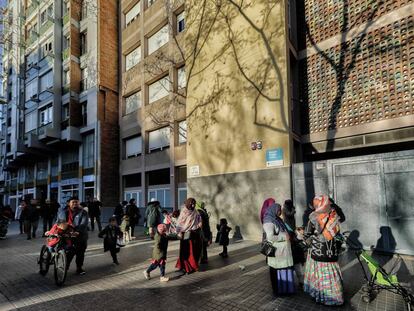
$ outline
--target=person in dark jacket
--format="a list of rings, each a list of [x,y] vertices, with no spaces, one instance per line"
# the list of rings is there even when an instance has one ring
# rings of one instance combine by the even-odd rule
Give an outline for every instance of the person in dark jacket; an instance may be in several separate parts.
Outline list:
[[[150,272],[154,270],[159,266],[160,272],[160,282],[168,282],[169,278],[165,276],[165,268],[167,256],[168,243],[167,232],[167,226],[164,224],[159,224],[157,227],[157,231],[154,237],[154,247],[153,249],[151,265],[143,272],[146,279],[149,280],[150,278]]]
[[[209,221],[209,216],[207,211],[205,207],[205,203],[203,202],[197,202],[196,207],[196,209],[201,217],[202,221],[202,238],[203,242],[202,246],[201,263],[203,263],[204,264],[208,262],[208,258],[207,249],[210,244],[211,246],[212,240],[212,234]]]
[[[41,207],[41,211],[43,223],[43,236],[45,236],[45,233],[51,228],[56,217],[57,211],[56,205],[50,200],[48,198]]]
[[[117,240],[121,238],[122,238],[122,233],[119,227],[118,226],[116,218],[114,216],[109,218],[109,224],[101,231],[100,232],[98,236],[101,238],[104,238],[104,250],[105,252],[110,251],[111,256],[114,264],[119,265],[118,259],[117,258],[117,254],[120,250],[120,249],[117,245]]]
[[[135,227],[138,224],[141,217],[140,212],[136,204],[136,200],[134,198],[130,199],[129,203],[126,207],[125,215],[129,216],[129,222],[131,230],[131,238],[134,239],[135,239],[134,233]]]
[[[91,230],[94,231],[94,227],[95,221],[95,219],[98,225],[98,230],[101,231],[102,231],[101,220],[100,221],[102,204],[97,198],[94,198],[93,201],[89,200],[88,203],[88,212],[90,219],[91,226]]]
[[[83,269],[84,258],[87,246],[88,234],[88,214],[80,205],[80,203],[77,197],[71,197],[69,200],[68,207],[63,208],[59,213],[59,219],[66,219],[69,225],[73,226],[75,231],[79,233],[77,237],[74,240],[75,252],[69,253],[67,257],[67,267],[69,268],[71,262],[74,256],[76,256],[77,273],[84,276],[85,272]]]
[[[162,221],[161,206],[159,201],[155,200],[150,200],[152,201],[148,203],[147,208],[145,212],[146,225],[149,230],[149,234],[151,238],[154,238],[156,231],[157,227]]]
[[[114,215],[117,221],[118,225],[121,225],[122,221],[122,217],[124,216],[124,212],[125,208],[128,203],[127,201],[123,201],[120,203],[115,207],[113,215]]]
[[[223,252],[218,255],[226,259],[228,257],[227,248],[229,244],[229,232],[233,229],[228,226],[227,219],[223,218],[221,219],[220,220],[220,224],[217,224],[217,228],[218,232],[216,240],[219,244],[219,245],[223,246]]]
[[[35,238],[39,220],[39,214],[40,206],[38,206],[37,201],[38,200],[32,199],[31,199],[29,204],[28,205],[26,201],[27,206],[22,212],[22,216],[24,220],[25,224],[25,230],[27,234],[27,239],[30,240],[31,238]]]

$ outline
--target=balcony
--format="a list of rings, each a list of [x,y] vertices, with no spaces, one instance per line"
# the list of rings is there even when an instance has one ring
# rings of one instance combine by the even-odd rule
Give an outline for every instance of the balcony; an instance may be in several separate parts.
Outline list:
[[[70,20],[69,11],[63,16],[62,21],[62,25],[64,26],[68,24]]]
[[[38,38],[38,34],[37,33],[33,33],[29,38],[27,38],[26,42],[26,46],[28,47],[32,45]]]
[[[32,1],[31,5],[26,9],[26,18],[27,18],[32,15],[37,8],[38,8],[39,4],[39,2],[37,1]]]
[[[40,30],[39,33],[41,37],[48,29],[50,29],[53,24],[54,24],[52,20],[48,20],[47,22],[40,27]]]
[[[60,131],[58,132],[53,126],[53,122],[46,124],[39,127],[38,130],[38,136],[39,140],[43,140],[47,141],[59,139],[60,137]]]
[[[62,55],[62,60],[65,61],[69,58],[70,54],[70,49],[68,46],[67,48],[63,50]]]

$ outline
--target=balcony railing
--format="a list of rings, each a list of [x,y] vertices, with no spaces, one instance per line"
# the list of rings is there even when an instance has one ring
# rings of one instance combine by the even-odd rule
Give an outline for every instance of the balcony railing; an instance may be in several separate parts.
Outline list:
[[[70,18],[69,13],[68,11],[63,17],[63,21],[62,23],[64,27],[67,23],[69,23]]]
[[[64,61],[68,59],[70,54],[70,49],[69,47],[65,49],[62,53],[62,60]]]
[[[40,27],[40,32],[39,30],[40,35],[42,35],[49,29],[50,29],[53,24],[54,24],[53,21],[49,20],[47,22]]]
[[[39,137],[41,135],[46,135],[46,132],[48,128],[52,128],[53,127],[53,123],[51,122],[49,123],[39,127],[38,129],[38,133]]]
[[[25,141],[27,141],[31,135],[36,134],[37,130],[35,129],[30,131],[26,133],[25,132],[24,139],[25,137]]]
[[[38,8],[39,4],[39,2],[37,1],[32,1],[31,5],[26,9],[26,17],[28,17]]]

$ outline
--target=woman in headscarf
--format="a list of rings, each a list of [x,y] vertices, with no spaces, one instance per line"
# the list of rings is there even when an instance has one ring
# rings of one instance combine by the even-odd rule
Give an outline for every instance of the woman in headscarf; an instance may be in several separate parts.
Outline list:
[[[185,205],[182,210],[177,221],[177,233],[180,238],[180,250],[179,257],[176,264],[176,268],[183,271],[188,274],[193,272],[198,271],[202,245],[201,232],[202,222],[201,217],[195,208],[196,202],[194,198],[189,198],[185,201]]]
[[[276,249],[274,257],[267,257],[267,261],[270,271],[270,277],[274,296],[278,296],[291,294],[295,293],[293,263],[289,234],[283,221],[280,217],[282,210],[281,206],[272,199],[267,199],[263,204],[261,216],[261,220],[263,225],[264,237],[267,241],[271,242]]]
[[[315,210],[310,214],[308,224],[305,231],[305,236],[310,246],[310,250],[305,267],[304,291],[308,293],[314,298],[316,302],[326,305],[341,305],[344,303],[343,294],[343,285],[342,276],[338,262],[338,256],[340,247],[340,243],[335,238],[338,234],[340,230],[339,223],[339,218],[336,212],[331,206],[329,198],[326,194],[314,198],[313,205]]]

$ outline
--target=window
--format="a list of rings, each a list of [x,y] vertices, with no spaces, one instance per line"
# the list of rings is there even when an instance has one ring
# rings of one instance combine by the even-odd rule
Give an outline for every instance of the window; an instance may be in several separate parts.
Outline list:
[[[134,7],[125,14],[125,22],[126,26],[127,26],[133,22],[135,20],[136,20],[140,13],[140,0],[138,3],[134,5]]]
[[[69,119],[70,115],[70,113],[69,104],[65,105],[62,108],[62,119],[65,120]]]
[[[53,4],[50,4],[47,9],[47,16],[48,18],[52,18],[53,20],[54,16],[54,11]]]
[[[31,132],[33,130],[37,128],[37,111],[33,111],[25,115],[25,133]]]
[[[52,54],[53,52],[53,45],[51,41],[44,43],[41,48],[41,58],[43,58],[47,56]]]
[[[125,61],[126,65],[125,70],[127,71],[133,67],[140,62],[141,58],[141,47],[139,46],[136,48],[128,54],[126,56]]]
[[[169,127],[165,127],[151,132],[149,132],[149,152],[157,150],[161,150],[165,148],[168,148],[170,144],[170,129]]]
[[[27,68],[28,70],[33,64],[37,64],[37,56],[36,52],[34,52],[30,53],[26,58],[26,62]]]
[[[156,0],[147,0],[147,7],[149,7],[153,5],[154,4]]]
[[[43,10],[45,11],[41,12],[40,19],[41,25],[45,24],[46,23],[48,18],[47,17],[47,10]]]
[[[186,120],[185,120],[178,123],[178,142],[179,144],[183,144],[187,142],[187,125]]]
[[[39,111],[39,125],[42,126],[51,123],[53,120],[53,108],[54,107],[50,106]]]
[[[124,200],[128,201],[128,203],[130,199],[135,199],[138,207],[141,206],[141,197],[142,199],[141,191],[125,191],[124,194]]]
[[[28,101],[32,99],[32,97],[36,96],[38,92],[38,80],[36,79],[34,79],[26,85],[25,94],[25,100]]]
[[[183,66],[177,70],[177,81],[178,89],[182,89],[186,87],[186,76],[185,67]]]
[[[82,92],[88,89],[88,80],[87,82],[88,75],[87,68],[83,68],[82,70],[81,68],[81,79],[80,84],[81,92]]]
[[[141,107],[141,92],[137,92],[125,98],[125,114],[127,114],[131,113],[135,111],[139,108]]]
[[[185,28],[185,11],[183,11],[183,12],[177,15],[177,34],[183,32]]]
[[[163,27],[157,32],[155,34],[148,38],[148,54],[151,54],[167,43],[168,43],[169,39],[168,24]]]
[[[179,188],[178,191],[178,203],[179,207],[183,206],[185,202],[185,201],[187,198],[187,189],[185,188]]]
[[[44,75],[40,77],[40,92],[46,91],[48,89],[52,87],[53,87],[53,72],[52,70],[50,71]]]
[[[154,199],[160,202],[160,205],[164,208],[171,208],[170,191],[170,189],[152,189],[148,191],[148,197],[150,201],[153,199]]]
[[[83,152],[83,168],[90,168],[94,167],[94,161],[95,163],[94,156],[94,133],[93,133],[83,137],[83,146],[82,144]]]
[[[64,36],[63,41],[63,50],[64,50],[70,47],[70,36],[68,35],[69,36]]]
[[[70,82],[70,70],[65,70],[63,74],[63,85],[68,85]]]
[[[87,53],[87,31],[83,32],[82,32],[80,36],[81,36],[81,55],[85,55],[83,54]]]
[[[130,158],[135,157],[141,154],[142,152],[142,138],[141,136],[137,136],[137,137],[130,138],[125,140],[125,154],[126,158]]]
[[[87,101],[81,103],[82,113],[82,125],[85,126],[87,125]]]
[[[169,83],[168,76],[165,77],[149,85],[149,103],[152,103],[166,96],[168,96],[169,92]]]

